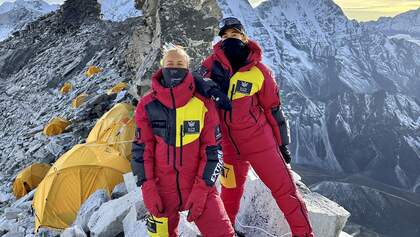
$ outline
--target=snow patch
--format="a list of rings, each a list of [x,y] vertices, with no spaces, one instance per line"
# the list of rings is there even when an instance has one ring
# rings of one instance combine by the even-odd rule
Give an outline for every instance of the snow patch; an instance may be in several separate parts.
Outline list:
[[[116,22],[121,22],[127,19],[128,18],[137,17],[142,15],[141,11],[135,8],[135,4],[133,0],[100,0],[99,2],[101,5],[101,10],[103,17],[104,20],[108,20]]]
[[[413,43],[419,46],[420,46],[420,40],[412,37],[412,36],[405,34],[395,34],[397,35],[390,36],[387,38],[393,39],[397,39],[401,40],[402,39]]]

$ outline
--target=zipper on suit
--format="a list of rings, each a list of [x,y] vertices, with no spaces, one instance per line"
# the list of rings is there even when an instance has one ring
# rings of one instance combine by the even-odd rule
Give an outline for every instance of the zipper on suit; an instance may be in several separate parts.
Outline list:
[[[171,94],[173,108],[174,114],[174,123],[175,125],[173,126],[174,130],[174,134],[173,136],[174,140],[173,151],[173,167],[176,173],[176,184],[177,192],[179,200],[179,202],[178,206],[180,210],[182,206],[182,196],[180,188],[179,179],[179,172],[177,168],[176,167],[176,125],[176,107],[175,98],[173,93],[173,89],[171,86],[170,90],[170,94]]]
[[[240,155],[240,153],[239,149],[234,140],[232,136],[230,126],[228,125],[227,118],[227,112],[225,109],[224,114],[224,121],[226,125],[228,130],[228,134],[231,141],[234,147],[237,154],[238,155]],[[230,99],[231,103],[233,100],[233,96],[231,96]],[[232,121],[232,117],[231,115],[230,117],[231,123]],[[230,115],[232,114],[232,110],[230,113]],[[232,86],[235,87],[235,84]],[[232,91],[233,93],[233,88]],[[231,94],[233,94],[232,92]],[[233,111],[233,108],[232,109]]]
[[[170,129],[169,122],[171,121],[167,121],[166,126],[166,134],[168,139],[167,146],[167,165],[171,164],[169,163],[170,155],[170,147],[169,145],[170,141],[169,143],[170,139]]]
[[[232,104],[233,98],[235,87],[237,85],[233,84],[232,89],[230,93],[230,101]],[[233,110],[233,106],[230,112],[230,121],[232,124],[232,118]]]
[[[181,123],[180,128],[180,166],[184,165],[183,164],[183,139],[184,134],[183,131],[183,126]]]

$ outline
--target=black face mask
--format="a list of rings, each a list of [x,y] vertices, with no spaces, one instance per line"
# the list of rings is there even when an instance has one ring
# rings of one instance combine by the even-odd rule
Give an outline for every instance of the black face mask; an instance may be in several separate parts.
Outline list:
[[[162,82],[161,82],[163,86],[168,88],[172,88],[182,83],[187,74],[189,70],[184,68],[164,68],[162,69],[163,77]]]
[[[246,44],[239,39],[233,38],[227,38],[222,42],[221,46],[224,53],[227,58],[231,64],[244,64],[246,61],[249,54],[249,50]]]

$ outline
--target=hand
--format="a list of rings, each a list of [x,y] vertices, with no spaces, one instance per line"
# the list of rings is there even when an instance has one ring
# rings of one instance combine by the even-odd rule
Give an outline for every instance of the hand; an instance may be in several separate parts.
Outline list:
[[[205,181],[199,178],[196,178],[196,180],[188,199],[186,205],[186,209],[190,211],[189,212],[187,217],[187,221],[192,222],[199,218],[204,210],[210,188],[210,187],[206,185]]]
[[[155,182],[154,180],[149,180],[145,182],[144,182],[141,188],[143,196],[143,200],[145,204],[146,207],[150,213],[152,215],[156,217],[161,217],[164,211],[163,204],[161,198],[158,193]]]
[[[233,109],[232,108],[231,102],[227,95],[217,88],[212,88],[208,93],[215,102],[218,108],[229,111]]]
[[[290,164],[292,157],[292,156],[287,146],[288,145],[284,145],[279,147],[284,160],[285,160],[286,164]]]

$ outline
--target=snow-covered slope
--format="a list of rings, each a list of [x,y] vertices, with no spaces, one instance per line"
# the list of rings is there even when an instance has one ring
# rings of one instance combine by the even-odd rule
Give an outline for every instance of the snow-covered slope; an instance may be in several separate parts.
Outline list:
[[[25,24],[34,20],[41,16],[58,9],[58,5],[54,4],[49,4],[42,0],[18,0],[14,2],[4,2],[0,7],[0,41],[5,39],[10,36],[10,34],[22,28]]]
[[[14,2],[4,2],[0,7],[0,41],[6,39],[14,32],[22,28],[25,24],[33,21],[42,16],[58,9],[60,5],[54,4],[50,4],[43,0],[18,0]],[[127,18],[140,16],[142,12],[135,8],[135,4],[134,0],[99,0],[101,7],[102,19],[119,22],[126,20]]]
[[[101,5],[101,11],[104,20],[116,21],[120,22],[130,17],[136,17],[141,15],[141,11],[135,8],[135,4],[134,0],[100,0],[98,1]]]
[[[398,15],[394,17],[382,17],[375,21],[371,21],[363,24],[369,27],[383,32],[388,35],[405,34],[410,35],[416,38],[420,39],[420,8],[409,11]]]
[[[282,89],[283,104],[292,122],[292,148],[295,164],[317,167],[335,173],[353,174],[358,173],[386,184],[395,186],[408,192],[419,191],[420,149],[420,61],[420,47],[415,43],[395,38],[389,38],[384,34],[346,18],[341,9],[332,0],[276,0],[266,1],[254,8],[245,0],[218,0],[224,16],[236,16],[242,20],[250,37],[258,41],[264,49],[264,60],[273,70]],[[413,18],[410,25],[420,25],[420,21]]]

